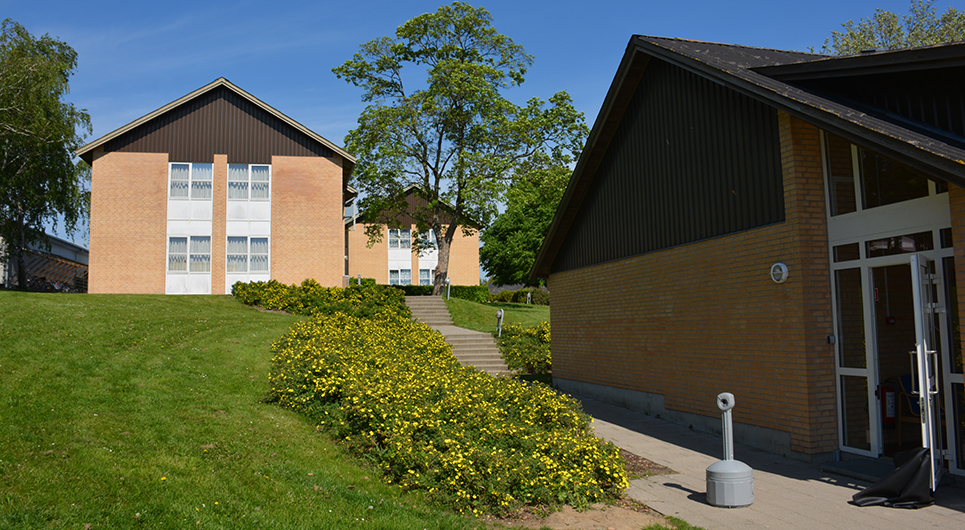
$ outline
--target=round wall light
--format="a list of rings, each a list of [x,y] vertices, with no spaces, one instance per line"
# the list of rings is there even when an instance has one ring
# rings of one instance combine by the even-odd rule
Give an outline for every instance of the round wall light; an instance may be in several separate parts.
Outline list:
[[[770,276],[772,280],[776,283],[780,284],[786,282],[788,275],[788,267],[783,263],[774,263],[770,269]]]

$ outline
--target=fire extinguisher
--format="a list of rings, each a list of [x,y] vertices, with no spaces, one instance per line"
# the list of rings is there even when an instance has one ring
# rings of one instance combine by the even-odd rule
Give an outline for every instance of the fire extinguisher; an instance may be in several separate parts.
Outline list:
[[[891,425],[895,424],[896,414],[896,394],[894,389],[883,384],[880,388],[881,415],[883,424],[887,425]]]

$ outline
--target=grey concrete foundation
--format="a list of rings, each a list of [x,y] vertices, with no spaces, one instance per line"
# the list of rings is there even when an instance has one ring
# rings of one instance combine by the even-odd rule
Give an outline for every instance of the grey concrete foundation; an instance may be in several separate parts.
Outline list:
[[[678,424],[690,426],[693,430],[721,435],[721,423],[719,415],[712,417],[666,409],[663,395],[553,377],[553,384],[560,390],[573,395],[587,397],[671,421]],[[734,441],[772,453],[807,462],[822,462],[831,460],[831,452],[813,455],[791,450],[791,433],[773,429],[734,422]]]

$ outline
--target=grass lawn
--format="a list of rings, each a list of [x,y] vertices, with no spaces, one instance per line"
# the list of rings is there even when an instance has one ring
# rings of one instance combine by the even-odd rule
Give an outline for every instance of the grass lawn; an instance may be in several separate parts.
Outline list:
[[[503,325],[514,324],[519,324],[525,327],[532,327],[544,321],[550,321],[550,306],[532,305],[509,303],[489,303],[483,304],[456,298],[451,298],[446,302],[455,325],[473,330],[496,334],[496,310],[504,309]]]
[[[375,528],[477,528],[482,523],[425,505],[419,496],[403,494],[378,480],[376,474],[342,451],[301,416],[258,401],[268,391],[269,345],[300,317],[260,312],[224,296],[108,295],[0,292],[0,528],[343,528],[357,524]]]

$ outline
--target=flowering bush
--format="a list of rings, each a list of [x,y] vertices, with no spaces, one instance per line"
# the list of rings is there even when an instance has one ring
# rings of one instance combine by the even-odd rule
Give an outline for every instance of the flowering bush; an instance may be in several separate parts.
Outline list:
[[[302,315],[344,313],[367,317],[383,312],[393,312],[407,317],[411,314],[405,303],[404,294],[390,286],[380,286],[363,281],[361,288],[357,282],[347,288],[333,287],[329,288],[323,287],[313,279],[307,279],[299,286],[294,284],[289,286],[272,279],[267,282],[235,283],[232,287],[232,295],[246,305],[255,305],[274,310],[280,310]]]
[[[551,355],[550,326],[549,322],[543,322],[538,325],[530,328],[525,328],[517,324],[510,324],[503,327],[501,337],[497,340],[501,355],[508,368],[518,373],[529,374],[549,374],[551,370]]]
[[[575,401],[541,384],[526,385],[510,378],[496,378],[458,363],[442,336],[425,325],[393,312],[382,312],[369,319],[341,313],[319,315],[298,324],[274,344],[268,401],[309,414],[324,428],[376,463],[388,481],[408,489],[419,489],[465,513],[507,513],[522,505],[565,503],[579,507],[618,495],[627,485],[626,469],[616,447],[595,437],[589,430],[589,419]]]

